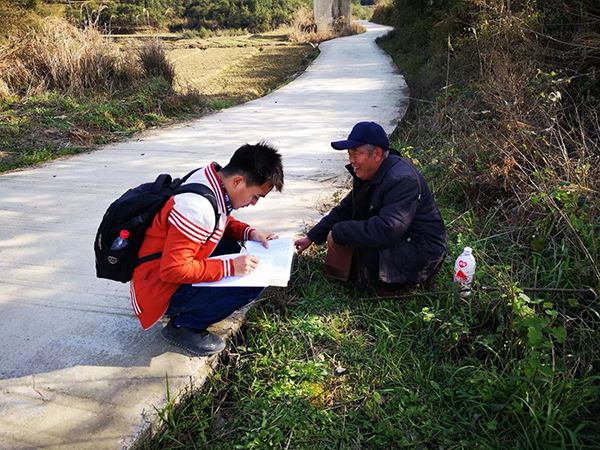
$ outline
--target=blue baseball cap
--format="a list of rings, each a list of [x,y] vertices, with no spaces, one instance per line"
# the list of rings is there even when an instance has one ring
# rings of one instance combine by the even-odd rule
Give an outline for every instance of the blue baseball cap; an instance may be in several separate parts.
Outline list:
[[[387,151],[389,147],[389,141],[386,133],[380,125],[374,122],[366,122],[360,122],[355,125],[349,135],[347,140],[330,142],[332,147],[337,150],[344,150],[354,148],[367,143],[375,145]]]

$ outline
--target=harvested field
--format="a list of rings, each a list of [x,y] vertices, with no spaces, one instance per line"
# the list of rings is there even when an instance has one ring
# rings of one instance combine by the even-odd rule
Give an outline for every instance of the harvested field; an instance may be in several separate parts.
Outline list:
[[[253,41],[246,40],[243,46],[244,41],[239,38],[233,42],[230,38],[226,44],[223,40],[210,47],[190,48],[177,47],[168,52],[168,57],[174,62],[176,70],[176,89],[183,91],[193,89],[210,98],[236,103],[247,101],[261,96],[285,82],[303,69],[313,50],[311,45],[289,43],[285,44],[255,45]]]

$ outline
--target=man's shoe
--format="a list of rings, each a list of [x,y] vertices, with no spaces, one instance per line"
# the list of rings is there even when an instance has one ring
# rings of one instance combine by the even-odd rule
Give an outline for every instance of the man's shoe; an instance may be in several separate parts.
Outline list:
[[[397,296],[399,291],[397,290],[385,290],[384,288],[380,288],[376,290],[376,296],[379,297],[393,297]]]
[[[197,356],[208,356],[222,351],[225,347],[224,341],[219,337],[206,330],[199,331],[190,328],[174,326],[172,318],[162,330],[162,335],[165,340],[171,344],[178,346]]]
[[[418,282],[417,284],[396,285],[397,289],[392,288],[389,290],[386,289],[387,286],[383,286],[379,287],[376,291],[376,296],[381,297],[395,297],[401,295],[407,291],[414,288],[418,286]]]

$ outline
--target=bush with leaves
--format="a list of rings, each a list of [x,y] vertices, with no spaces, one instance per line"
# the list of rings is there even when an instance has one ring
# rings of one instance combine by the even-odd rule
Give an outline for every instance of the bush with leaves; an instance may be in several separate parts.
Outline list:
[[[451,201],[484,214],[495,214],[507,228],[514,230],[516,243],[549,258],[566,245],[571,259],[583,262],[585,269],[569,271],[568,283],[595,285],[600,284],[600,247],[597,236],[600,232],[600,152],[597,102],[600,94],[600,80],[596,75],[600,52],[600,8],[579,1],[512,4],[510,9],[495,1],[427,1],[396,0],[393,15],[389,5],[380,17],[397,20],[397,31],[381,41],[394,54],[410,85],[413,103],[401,140],[405,146],[414,146],[414,139],[422,139],[421,150],[428,153],[423,162],[432,161],[429,169]]]
[[[246,29],[252,32],[259,32],[273,29],[291,19],[293,14],[299,7],[313,5],[307,0],[235,0],[231,1],[223,0],[187,0],[184,15],[190,28],[197,28],[203,26],[208,29],[212,30],[228,28],[239,29]]]
[[[238,29],[246,29],[252,32],[259,32],[273,29],[291,19],[293,14],[299,7],[313,5],[309,0],[163,0],[124,0],[120,2],[95,0],[84,4],[78,8],[72,8],[68,13],[78,24],[93,23],[112,29],[134,29],[145,26],[177,28],[181,26],[181,19],[185,20],[189,29],[205,28],[209,30]]]

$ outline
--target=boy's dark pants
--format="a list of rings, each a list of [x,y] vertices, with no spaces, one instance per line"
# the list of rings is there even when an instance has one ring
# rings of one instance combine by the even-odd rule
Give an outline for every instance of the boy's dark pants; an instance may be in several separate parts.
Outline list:
[[[190,284],[185,284],[180,286],[170,299],[169,307],[165,315],[174,317],[174,325],[200,330],[205,330],[209,326],[222,320],[243,306],[258,298],[264,289],[263,287],[195,287]],[[240,245],[235,241],[223,238],[210,256],[239,253],[241,249]]]

